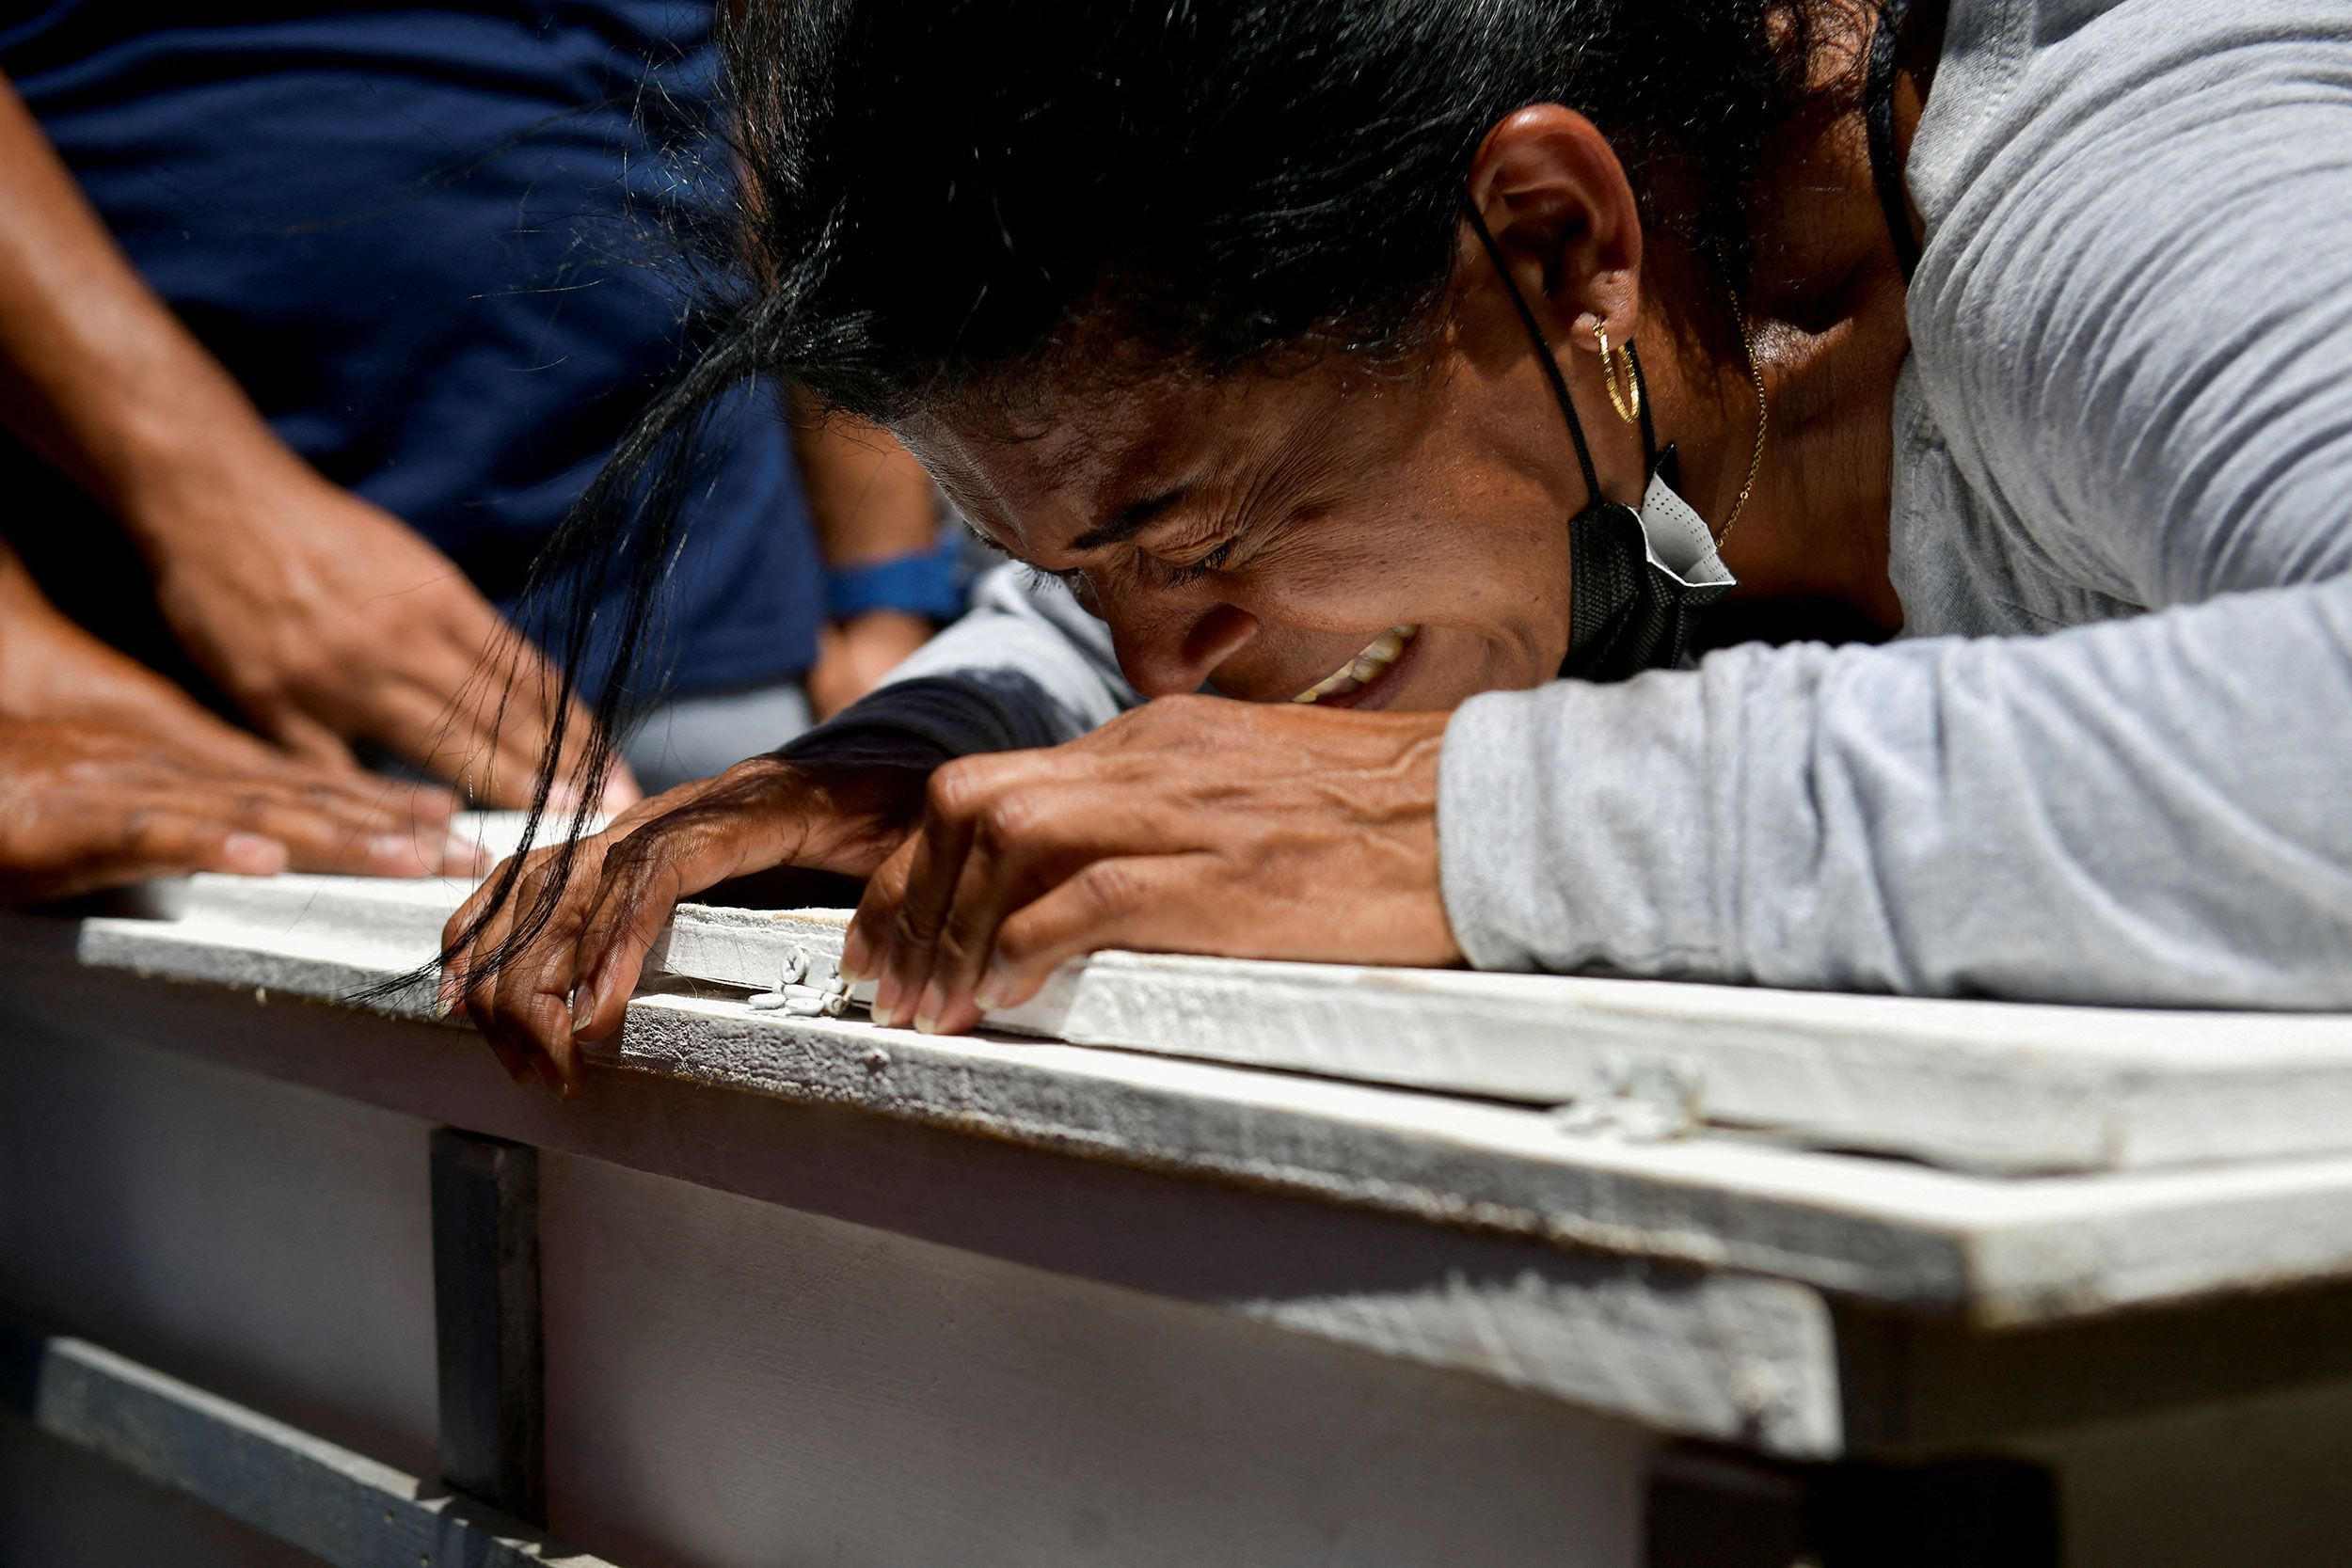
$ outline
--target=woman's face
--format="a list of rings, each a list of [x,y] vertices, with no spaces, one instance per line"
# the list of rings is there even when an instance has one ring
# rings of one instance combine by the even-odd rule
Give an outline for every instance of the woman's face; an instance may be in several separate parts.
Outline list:
[[[1587,503],[1559,410],[1522,326],[1498,288],[1470,287],[1422,366],[1377,374],[1342,362],[1210,385],[1163,380],[1088,402],[1031,438],[977,437],[946,416],[921,417],[898,430],[970,522],[1017,559],[1067,578],[1087,606],[1108,624],[1125,674],[1147,697],[1211,689],[1240,700],[1408,710],[1447,710],[1482,690],[1533,687],[1552,677],[1567,651],[1570,587],[1566,520]],[[1605,492],[1637,501],[1642,456],[1632,431],[1586,412]]]

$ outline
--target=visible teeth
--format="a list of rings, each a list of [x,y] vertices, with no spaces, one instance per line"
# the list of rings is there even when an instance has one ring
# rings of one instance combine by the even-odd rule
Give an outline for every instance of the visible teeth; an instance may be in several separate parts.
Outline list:
[[[1314,703],[1332,696],[1345,695],[1372,682],[1401,654],[1419,630],[1418,625],[1407,625],[1391,628],[1371,642],[1348,663],[1292,700],[1300,703]]]

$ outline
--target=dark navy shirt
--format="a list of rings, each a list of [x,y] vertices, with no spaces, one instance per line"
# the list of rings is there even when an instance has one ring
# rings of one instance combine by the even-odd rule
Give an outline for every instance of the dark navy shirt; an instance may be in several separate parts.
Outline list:
[[[279,434],[331,479],[398,515],[458,561],[493,600],[511,607],[528,562],[677,356],[678,261],[646,220],[669,204],[709,205],[675,153],[710,118],[710,0],[452,0],[445,4],[334,5],[323,0],[190,0],[152,10],[102,0],[0,0],[0,62],[144,277],[239,380]],[[822,608],[820,571],[783,425],[770,401],[743,392],[719,409],[669,617],[679,691],[775,680],[807,668]],[[707,141],[699,157],[723,169],[722,143]]]

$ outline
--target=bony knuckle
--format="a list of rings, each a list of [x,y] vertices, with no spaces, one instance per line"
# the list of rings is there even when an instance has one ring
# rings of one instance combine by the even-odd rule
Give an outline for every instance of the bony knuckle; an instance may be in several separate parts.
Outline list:
[[[892,911],[887,927],[889,946],[900,952],[929,947],[934,933],[933,928],[903,901]]]
[[[977,759],[966,758],[947,762],[933,772],[926,786],[926,805],[931,816],[946,820],[966,820],[986,808],[990,796],[988,769]]]
[[[1155,741],[1173,734],[1187,733],[1212,715],[1212,707],[1216,709],[1216,717],[1230,721],[1233,716],[1224,712],[1228,701],[1186,693],[1157,698],[1124,715],[1117,737],[1130,743]]]
[[[977,833],[991,847],[1003,848],[1014,847],[1035,838],[1043,825],[1045,812],[1040,796],[1025,793],[1009,793],[993,798],[978,812],[975,826]]]
[[[596,923],[606,927],[633,924],[644,911],[673,909],[683,895],[684,879],[674,863],[667,860],[633,859],[616,865],[610,862],[588,886],[589,895],[581,902]]]
[[[343,683],[361,657],[358,650],[367,642],[364,636],[307,641],[297,648],[287,650],[273,669],[259,673],[255,683],[261,697],[294,704],[320,691],[332,689]]]
[[[943,969],[959,972],[974,966],[985,956],[980,950],[984,944],[980,933],[960,919],[952,918],[942,927],[935,942],[935,962]]]
[[[1184,693],[1171,696],[1151,705],[1158,721],[1165,723],[1198,721],[1210,716],[1213,711],[1219,717],[1228,716],[1229,710],[1224,700],[1195,693]]]
[[[1041,942],[1027,923],[1016,921],[1009,924],[997,932],[988,958],[993,967],[1009,971],[1025,970],[1032,964],[1041,950]]]
[[[615,823],[597,835],[581,840],[582,844],[596,844],[608,859],[644,855],[693,821],[692,808],[689,807],[671,814],[648,816],[630,824]]]
[[[1138,879],[1131,870],[1120,863],[1104,861],[1089,864],[1075,879],[1079,893],[1098,919],[1111,918],[1126,914],[1141,903],[1142,892]]]
[[[543,1043],[537,1038],[534,1014],[529,1004],[529,998],[520,993],[516,987],[501,986],[490,1005],[489,1015],[498,1037],[514,1043],[538,1047]]]

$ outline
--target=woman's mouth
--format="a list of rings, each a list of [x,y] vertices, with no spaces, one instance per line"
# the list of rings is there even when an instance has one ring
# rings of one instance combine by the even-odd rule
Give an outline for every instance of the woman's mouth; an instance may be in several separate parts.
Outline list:
[[[1416,624],[1392,627],[1382,633],[1348,662],[1292,699],[1295,703],[1357,706],[1362,693],[1377,686],[1412,645],[1421,628]]]

